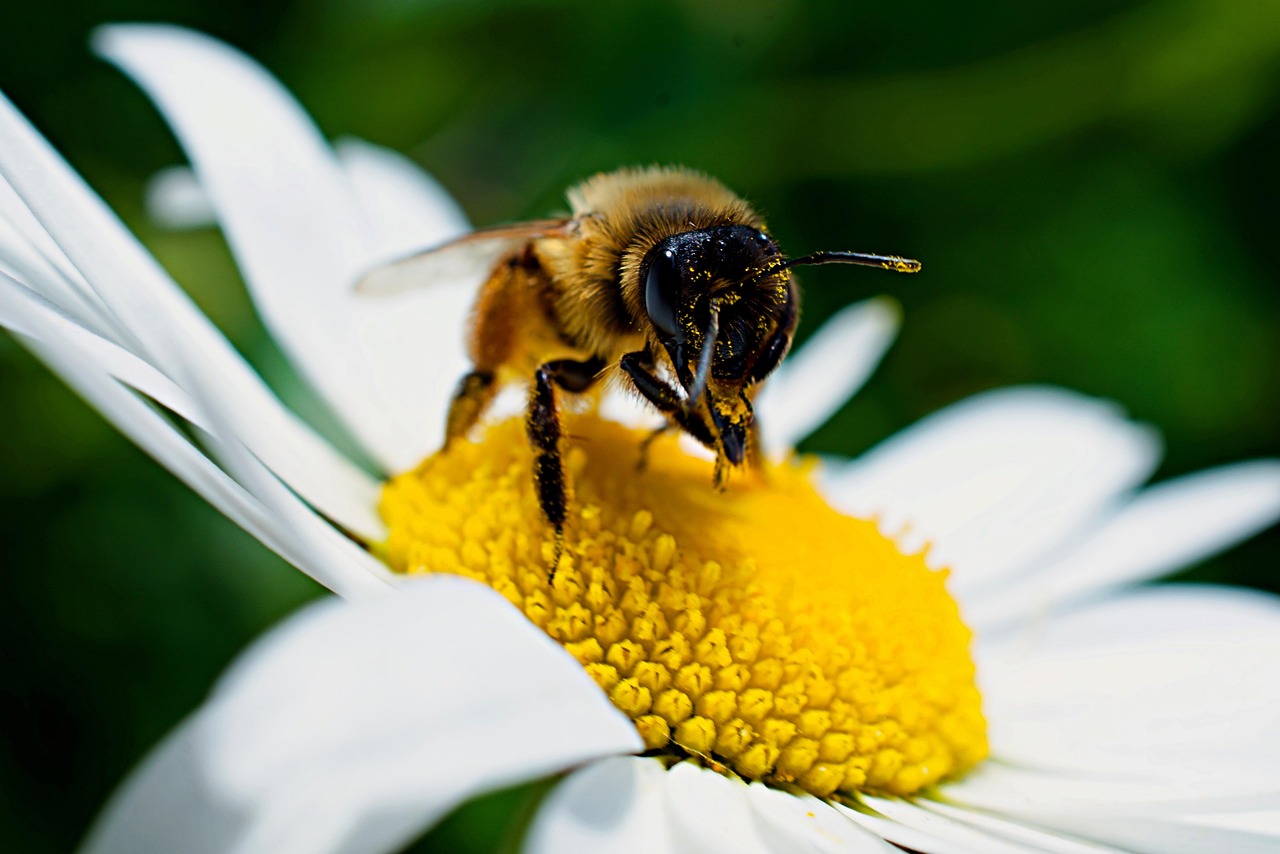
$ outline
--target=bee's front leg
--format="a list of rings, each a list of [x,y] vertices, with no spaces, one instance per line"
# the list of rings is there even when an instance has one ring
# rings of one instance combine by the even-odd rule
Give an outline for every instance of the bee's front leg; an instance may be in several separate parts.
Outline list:
[[[555,385],[574,393],[587,391],[604,365],[598,358],[585,361],[557,360],[542,364],[536,371],[527,411],[526,426],[527,434],[534,451],[534,474],[540,508],[555,530],[555,555],[550,574],[552,581],[563,549],[565,520],[567,516],[567,492],[560,450],[561,428],[555,390]]]
[[[712,451],[718,451],[715,435],[699,411],[686,409],[678,393],[654,373],[654,367],[650,355],[643,351],[625,354],[618,365],[628,375],[637,391],[665,416],[698,441]]]

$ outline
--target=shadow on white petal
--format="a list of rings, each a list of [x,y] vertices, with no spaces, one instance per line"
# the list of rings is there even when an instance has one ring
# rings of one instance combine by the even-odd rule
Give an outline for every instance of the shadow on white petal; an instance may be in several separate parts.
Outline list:
[[[529,854],[554,854],[596,851],[624,854],[663,854],[680,850],[672,844],[671,821],[665,798],[666,771],[657,760],[632,757],[614,757],[595,762],[571,774],[554,789],[543,802],[529,830],[522,850]]]
[[[129,832],[163,840],[171,829],[177,832],[161,850],[186,850],[186,824],[210,808],[237,825],[221,832],[244,850],[343,852],[362,854],[397,849],[470,796],[547,775],[601,756],[638,750],[642,746],[632,724],[614,708],[577,663],[493,590],[460,578],[434,577],[407,583],[399,594],[359,603],[330,600],[308,608],[257,643],[227,673],[208,702],[161,752],[161,759],[145,763],[111,803],[95,832],[95,839],[125,838]],[[173,779],[180,796],[159,804],[148,797]]]
[[[394,197],[387,198],[390,176],[413,168],[405,161],[365,149],[352,175],[376,177],[376,184],[355,186],[306,114],[288,93],[255,62],[220,42],[177,27],[132,25],[102,28],[95,39],[97,50],[131,76],[156,103],[178,137],[214,207],[264,321],[297,367],[387,471],[400,471],[417,463],[441,443],[445,408],[458,378],[467,370],[462,333],[474,291],[445,281],[397,298],[374,298],[354,292],[357,279],[411,233],[418,232],[418,247],[433,245],[466,229],[455,205],[428,179],[395,182]],[[393,209],[406,218],[390,238],[379,231]]]

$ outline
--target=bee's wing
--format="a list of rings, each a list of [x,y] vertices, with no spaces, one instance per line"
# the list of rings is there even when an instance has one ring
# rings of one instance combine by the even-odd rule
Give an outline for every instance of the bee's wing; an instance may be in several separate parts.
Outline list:
[[[371,270],[356,283],[357,292],[368,294],[392,294],[441,283],[484,279],[501,259],[534,239],[565,233],[572,219],[546,219],[482,229]]]

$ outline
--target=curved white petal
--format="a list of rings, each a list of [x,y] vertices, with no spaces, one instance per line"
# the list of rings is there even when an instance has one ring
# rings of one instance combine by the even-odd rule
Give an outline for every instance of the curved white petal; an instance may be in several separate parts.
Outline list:
[[[1191,564],[1240,541],[1273,524],[1280,516],[1280,461],[1264,460],[1230,465],[1165,482],[1144,490],[1055,558],[966,603],[966,620],[977,629],[996,627],[1029,614],[1032,618],[1067,603],[1118,586],[1153,578]]]
[[[372,852],[396,850],[469,796],[548,774],[598,756],[641,749],[639,735],[571,657],[492,590],[459,578],[438,577],[407,583],[400,594],[357,604],[334,599],[309,608],[255,645],[222,679],[210,700],[123,786],[95,828],[86,847],[91,852],[160,850],[213,851]],[[206,832],[192,836],[187,829],[196,820]]]
[[[296,552],[258,501],[208,459],[155,410],[110,376],[97,368],[86,353],[78,351],[74,342],[63,339],[57,331],[46,337],[36,338],[17,333],[17,339],[62,377],[71,388],[102,413],[125,435],[223,513],[269,547],[288,559],[296,562]],[[0,303],[6,295],[0,288]]]
[[[745,783],[683,761],[667,771],[666,783],[668,807],[675,850],[683,852],[724,852],[728,854],[763,854],[767,852],[794,850],[794,845],[783,848],[775,847],[754,820],[755,811],[748,797],[749,786]]]
[[[0,323],[16,333],[24,343],[135,441],[227,515],[316,580],[342,595],[353,596],[382,591],[391,578],[386,566],[334,529],[270,474],[238,441],[220,413],[237,404],[223,396],[218,408],[209,407],[209,400],[193,400],[180,386],[141,359],[73,322],[33,293],[0,272]],[[214,447],[240,451],[226,454],[239,476],[234,484],[167,421],[113,381],[118,381],[164,406],[199,429]],[[383,585],[370,585],[377,578]]]
[[[201,414],[185,392],[167,376],[139,357],[81,325],[34,292],[27,289],[6,273],[0,272],[0,326],[26,337],[44,340],[51,346],[64,339],[70,348],[80,353],[89,363],[123,383],[151,398],[195,425],[207,429]]]
[[[98,51],[129,74],[155,101],[180,140],[212,202],[266,324],[301,371],[388,470],[404,470],[437,448],[443,434],[444,412],[456,381],[467,370],[462,333],[473,292],[450,283],[435,283],[399,298],[358,295],[353,284],[408,232],[418,231],[418,247],[438,243],[466,227],[439,192],[404,181],[396,198],[370,211],[301,107],[264,70],[237,51],[204,36],[175,27],[130,25],[103,28],[94,39]],[[391,235],[380,232],[388,207],[416,217]],[[405,171],[382,156],[373,166],[365,151],[360,170]]]
[[[544,801],[529,831],[523,850],[532,854],[575,851],[642,852],[682,854],[817,851],[896,851],[817,799],[797,796],[755,784],[749,785],[684,761],[667,770],[658,761],[646,758],[618,757],[595,763],[570,775]]]
[[[1144,480],[1154,468],[1161,447],[1153,430],[1127,421],[1116,406],[1053,387],[1019,387],[983,393],[944,409],[891,438],[856,461],[825,473],[824,488],[835,506],[851,514],[879,518],[882,528],[910,550],[931,544],[930,563],[953,567],[952,586],[962,603],[1046,553],[1064,537],[1082,528],[1121,493]]]
[[[268,511],[278,529],[286,531],[300,560],[298,567],[336,593],[349,598],[386,594],[388,586],[400,580],[386,565],[323,519],[293,493],[237,438],[234,421],[226,414],[235,410],[237,402],[233,396],[215,384],[201,384],[186,371],[176,375],[196,392],[195,404],[201,408],[201,419],[208,427],[206,442],[224,466]]]
[[[239,438],[306,500],[356,533],[376,540],[384,533],[374,509],[379,484],[338,454],[280,403],[250,368],[105,205],[4,97],[0,97],[0,173],[59,250],[78,269],[75,278],[91,286],[99,299],[130,334],[138,347],[137,355],[156,367],[187,366],[199,372],[201,382],[227,389],[239,403],[232,413]],[[53,301],[57,296],[46,290],[49,281],[27,281],[22,283]]]
[[[17,281],[34,290],[80,324],[115,343],[133,345],[133,339],[66,257],[4,177],[0,169],[0,269]]]
[[[846,307],[829,319],[802,347],[783,362],[765,384],[756,400],[765,450],[772,456],[784,454],[826,421],[865,383],[894,339],[901,322],[901,311],[896,302],[887,298],[875,298]]]
[[[357,138],[341,138],[335,145],[338,163],[369,222],[377,247],[372,254],[389,260],[396,259],[422,248],[423,234],[449,234],[466,225],[465,216],[450,195],[428,174],[402,154]],[[217,211],[190,166],[173,166],[159,171],[149,180],[146,190],[146,207],[149,216],[163,227],[180,230],[217,225]]]
[[[1019,767],[1133,784],[1166,800],[1245,796],[1266,792],[1280,799],[1280,713],[1280,597],[1240,590],[1189,585],[1172,585],[1138,590],[1049,621],[1017,637],[1002,636],[978,646],[976,653],[994,755]],[[1024,802],[1034,797],[1032,786],[1017,786],[1017,797]],[[1122,797],[1101,787],[1101,798],[1118,803]],[[1055,792],[1050,799],[1059,804],[1070,800]]]

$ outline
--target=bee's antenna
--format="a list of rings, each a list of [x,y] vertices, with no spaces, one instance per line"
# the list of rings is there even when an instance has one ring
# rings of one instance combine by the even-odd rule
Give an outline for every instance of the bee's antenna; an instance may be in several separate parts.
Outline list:
[[[821,251],[802,257],[784,261],[778,269],[785,269],[795,266],[833,264],[838,263],[874,267],[902,273],[915,273],[921,271],[921,263],[916,260],[902,257],[840,251]]]
[[[709,317],[707,327],[704,331],[704,338],[693,383],[688,394],[687,406],[691,408],[696,405],[705,389],[713,356],[719,329],[719,300],[714,298],[710,300]]]

